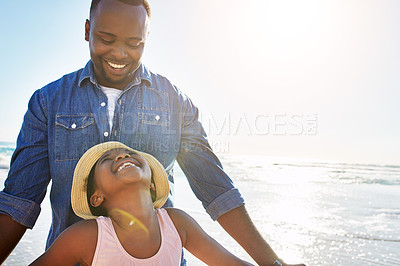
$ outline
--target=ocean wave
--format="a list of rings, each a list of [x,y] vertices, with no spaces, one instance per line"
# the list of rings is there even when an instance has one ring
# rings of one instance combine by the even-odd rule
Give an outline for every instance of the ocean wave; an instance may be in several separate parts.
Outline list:
[[[377,216],[382,217],[393,217],[397,219],[399,219],[400,217],[400,209],[379,209],[375,211]]]
[[[0,142],[0,169],[9,169],[10,162],[13,151],[14,153],[15,148],[15,144],[10,142]]]
[[[339,173],[328,171],[323,174],[329,178],[330,182],[338,183],[355,184],[371,184],[394,185],[400,185],[400,174],[396,175],[390,175],[383,173],[372,173],[374,174],[369,173],[355,172],[354,173],[350,172],[345,172]]]
[[[0,169],[8,169],[9,167],[10,162],[11,158],[11,155],[8,155],[0,154]]]
[[[357,164],[335,163],[326,163],[320,162],[322,163],[275,163],[272,165],[279,166],[285,166],[305,168],[309,167],[310,168],[315,168],[334,169],[333,171],[341,172],[344,171],[353,170],[351,171],[358,170],[364,172],[372,171],[375,172],[392,172],[396,174],[400,174],[400,166],[394,165],[389,165],[367,164]]]
[[[322,181],[335,183],[352,184],[376,184],[394,186],[400,185],[400,167],[392,165],[362,164],[331,163],[317,162],[300,162],[290,163],[280,162],[271,164],[276,167],[281,167],[281,169],[290,168],[297,168],[296,172],[304,172],[304,174],[313,175],[319,175],[319,179],[310,179],[310,181],[320,182]]]
[[[376,237],[372,235],[363,235],[349,234],[344,235],[349,238],[359,239],[366,240],[375,241],[392,242],[400,242],[400,239],[394,239],[388,238]]]

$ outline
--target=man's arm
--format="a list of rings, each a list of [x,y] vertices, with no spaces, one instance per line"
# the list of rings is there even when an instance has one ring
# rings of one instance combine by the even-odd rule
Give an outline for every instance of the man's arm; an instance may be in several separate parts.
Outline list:
[[[31,98],[28,105],[28,110],[25,115],[24,120],[17,142],[17,146],[12,156],[10,168],[8,172],[8,176],[4,183],[4,189],[0,193],[0,262],[4,261],[17,244],[25,232],[27,228],[32,228],[34,225],[40,212],[40,204],[45,196],[48,184],[50,180],[47,151],[47,124],[45,112],[42,107],[43,99],[38,90]]]
[[[220,216],[217,220],[227,233],[228,233],[243,247],[252,258],[256,261],[258,265],[272,265],[273,263],[278,257],[256,228],[247,212],[246,208],[244,206],[240,206]],[[303,264],[295,264],[298,265],[305,265]]]
[[[5,214],[0,214],[0,240],[1,238],[0,245],[0,265],[2,264],[12,251],[18,243],[26,231],[26,227],[14,221],[12,218]]]
[[[228,233],[238,242],[259,265],[272,265],[273,263],[278,257],[269,245],[263,238],[253,223],[244,206],[239,207],[234,209],[219,217],[217,220],[227,233]]]

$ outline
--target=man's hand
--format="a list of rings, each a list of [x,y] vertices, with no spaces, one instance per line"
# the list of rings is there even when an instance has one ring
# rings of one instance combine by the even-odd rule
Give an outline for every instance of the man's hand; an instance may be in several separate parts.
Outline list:
[[[16,222],[6,214],[0,214],[0,240],[1,238],[0,245],[0,266],[10,254],[24,234],[26,230],[26,227]]]

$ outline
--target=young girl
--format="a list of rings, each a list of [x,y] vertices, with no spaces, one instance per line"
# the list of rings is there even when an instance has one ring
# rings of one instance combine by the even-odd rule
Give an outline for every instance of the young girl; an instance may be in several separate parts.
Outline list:
[[[74,213],[87,220],[76,223],[64,231],[47,251],[31,265],[74,265],[78,263],[85,265],[180,265],[181,256],[183,247],[207,264],[218,265],[251,265],[236,257],[224,248],[204,232],[201,228],[189,215],[182,211],[174,208],[161,208],[169,196],[169,182],[163,166],[151,155],[134,150],[118,142],[107,142],[95,146],[88,150],[80,159],[75,169],[71,194],[71,202]]]

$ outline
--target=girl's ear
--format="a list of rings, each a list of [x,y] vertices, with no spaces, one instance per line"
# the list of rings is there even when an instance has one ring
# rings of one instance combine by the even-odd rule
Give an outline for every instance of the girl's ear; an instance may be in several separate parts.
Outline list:
[[[104,199],[103,194],[102,196],[99,192],[95,191],[97,192],[94,192],[90,198],[90,202],[93,207],[97,207],[101,205],[103,203]]]
[[[155,185],[156,184],[152,183],[150,185],[150,190],[154,191],[155,193],[156,190]]]

